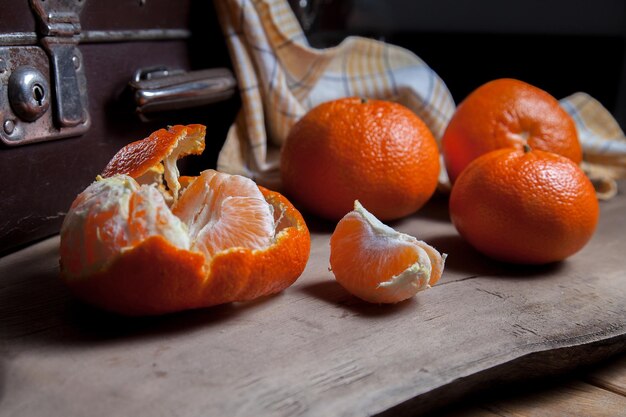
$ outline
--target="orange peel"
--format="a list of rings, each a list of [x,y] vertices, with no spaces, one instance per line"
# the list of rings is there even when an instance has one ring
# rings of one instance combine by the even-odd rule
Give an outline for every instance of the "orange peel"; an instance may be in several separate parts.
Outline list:
[[[198,124],[170,126],[166,129],[159,129],[143,139],[131,143],[122,148],[111,160],[104,169],[101,175],[106,178],[115,175],[125,174],[137,179],[139,183],[152,183],[161,180],[160,174],[165,174],[164,179],[170,190],[171,195],[175,200],[181,187],[178,179],[180,175],[176,166],[176,161],[185,156],[193,154],[198,155],[204,151],[206,127]]]
[[[149,136],[144,143],[134,142],[116,155],[101,177],[75,198],[62,226],[60,252],[61,277],[72,291],[83,300],[104,309],[126,315],[154,315],[253,299],[282,291],[293,283],[302,273],[308,260],[310,249],[310,235],[305,222],[298,210],[281,194],[256,185],[249,179],[208,170],[197,177],[184,177],[182,191],[168,183],[168,191],[176,202],[172,205],[157,189],[162,183],[141,184],[132,177],[141,177],[163,161],[158,158],[180,157],[204,147],[204,127],[173,126]],[[224,245],[213,245],[220,237],[210,233],[214,229],[221,233],[246,235],[240,240],[232,239]],[[174,164],[164,163],[166,180],[169,172],[178,185],[178,173]],[[209,246],[203,239],[212,239]]]

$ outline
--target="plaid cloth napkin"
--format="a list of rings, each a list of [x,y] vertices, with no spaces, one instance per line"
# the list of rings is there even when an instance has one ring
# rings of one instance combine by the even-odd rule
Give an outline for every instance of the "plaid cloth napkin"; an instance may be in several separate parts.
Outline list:
[[[310,46],[287,0],[215,0],[216,9],[229,49],[238,81],[242,104],[242,108],[228,134],[218,158],[218,169],[225,172],[243,175],[274,189],[280,189],[279,151],[292,125],[310,109],[323,102],[341,97],[354,96],[392,100],[401,103],[414,111],[429,127],[437,139],[441,137],[455,109],[454,101],[445,84],[433,70],[417,56],[405,49],[379,41],[357,37],[348,37],[338,46],[326,49],[317,49]],[[611,198],[617,191],[616,179],[626,177],[626,137],[608,111],[598,102],[584,93],[577,93],[561,101],[563,107],[573,115],[578,127],[585,155],[584,168],[596,186],[599,198]],[[447,177],[443,168],[440,178],[441,188],[446,189]]]
[[[600,200],[610,199],[618,193],[617,180],[626,178],[626,137],[619,125],[607,109],[602,106],[597,100],[585,93],[579,92],[560,100],[560,104],[573,118],[576,124],[580,141],[583,149],[583,160],[582,167],[596,188],[596,194]]]

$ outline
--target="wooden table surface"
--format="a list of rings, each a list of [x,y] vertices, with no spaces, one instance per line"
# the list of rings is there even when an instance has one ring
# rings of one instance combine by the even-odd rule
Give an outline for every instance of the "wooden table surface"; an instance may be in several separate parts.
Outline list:
[[[354,298],[337,285],[328,269],[329,225],[311,221],[312,239],[311,258],[302,277],[282,294],[249,303],[228,305],[154,318],[130,319],[102,313],[73,300],[58,278],[58,238],[51,238],[0,259],[0,415],[5,416],[244,416],[312,416],[419,415],[436,410],[453,416],[500,415],[624,415],[626,366],[623,357],[605,367],[584,368],[584,372],[553,383],[549,378],[626,353],[626,196],[622,193],[616,199],[601,204],[601,220],[595,237],[581,252],[562,263],[536,268],[515,267],[496,263],[477,254],[460,238],[448,220],[445,198],[436,198],[416,215],[392,225],[429,242],[449,255],[445,273],[439,284],[412,300],[393,306],[369,305]]]
[[[581,370],[545,380],[522,381],[503,388],[480,392],[471,397],[467,397],[436,410],[430,414],[442,417],[548,417],[613,417],[626,415],[626,355],[622,354]]]

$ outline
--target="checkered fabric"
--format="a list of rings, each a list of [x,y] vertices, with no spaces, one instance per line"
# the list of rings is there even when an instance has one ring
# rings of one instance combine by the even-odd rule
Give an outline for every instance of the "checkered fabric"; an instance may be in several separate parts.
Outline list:
[[[576,124],[583,151],[583,162],[582,167],[594,184],[598,198],[605,200],[614,197],[617,192],[617,184],[616,180],[626,178],[626,137],[619,125],[607,109],[602,106],[597,100],[585,93],[579,92],[565,98],[560,101],[561,106],[572,116]]]
[[[408,50],[376,40],[350,36],[335,48],[317,49],[310,46],[287,0],[214,0],[218,15],[225,35],[238,81],[242,104],[242,108],[228,134],[218,158],[218,169],[225,172],[243,175],[274,189],[280,189],[279,162],[279,150],[293,124],[310,109],[323,102],[342,97],[355,96],[392,100],[407,106],[422,118],[438,140],[441,136],[455,109],[453,98],[442,80],[425,62]],[[579,129],[586,160],[585,168],[600,191],[599,197],[608,198],[616,192],[615,179],[626,176],[626,138],[612,116],[595,100],[581,92],[562,100],[563,107],[573,115]],[[446,175],[443,169],[440,181],[445,189]]]
[[[420,59],[408,50],[382,42],[356,37],[349,37],[336,47],[321,50],[310,47],[299,24],[286,0],[216,0],[215,4],[230,51],[239,86],[242,102],[242,109],[230,130],[218,159],[218,170],[245,175],[270,186],[278,186],[278,151],[293,124],[310,109],[320,103],[341,97],[356,96],[394,100],[408,106],[421,117],[437,137],[441,135],[454,110],[454,102],[450,93],[441,79]]]

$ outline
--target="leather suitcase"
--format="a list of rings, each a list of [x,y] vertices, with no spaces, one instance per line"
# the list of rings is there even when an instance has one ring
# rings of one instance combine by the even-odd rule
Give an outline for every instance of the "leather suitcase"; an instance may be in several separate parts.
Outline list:
[[[130,0],[99,1],[95,0],[0,0],[0,188],[0,253],[5,253],[58,232],[64,216],[75,196],[93,181],[115,152],[127,143],[144,137],[156,129],[174,124],[201,123],[207,126],[207,149],[201,157],[193,157],[180,169],[197,171],[215,166],[218,151],[239,106],[227,51],[212,3],[208,1]]]

